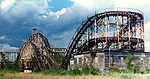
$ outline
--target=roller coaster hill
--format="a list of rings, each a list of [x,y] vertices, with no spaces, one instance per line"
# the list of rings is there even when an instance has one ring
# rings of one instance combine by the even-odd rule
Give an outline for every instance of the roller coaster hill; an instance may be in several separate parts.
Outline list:
[[[144,19],[143,15],[144,15],[142,11],[133,9],[135,10],[131,11],[124,11],[120,10],[112,11],[107,11],[100,13],[94,15],[88,18],[86,19],[88,20],[83,21],[73,36],[69,44],[67,49],[68,49],[67,53],[65,57],[66,60],[63,62],[64,68],[68,69],[67,68],[67,66],[71,66],[72,67],[82,65],[83,63],[87,63],[91,62],[94,66],[102,70],[106,67],[114,66],[118,66],[121,69],[125,69],[125,65],[124,60],[127,58],[128,54],[133,54],[133,63],[139,62],[140,63],[144,63],[143,66],[146,67],[146,66],[150,67],[150,53],[146,53],[144,47]],[[92,59],[87,59],[89,57]]]
[[[50,54],[51,54],[50,45],[46,37],[44,37],[46,36],[40,33],[33,33],[29,39],[27,40],[29,41],[24,42],[21,47],[17,58],[17,63],[21,63],[23,65],[23,69],[32,69],[34,67],[38,67],[40,70],[45,69],[51,69],[54,65],[55,67],[55,64]]]

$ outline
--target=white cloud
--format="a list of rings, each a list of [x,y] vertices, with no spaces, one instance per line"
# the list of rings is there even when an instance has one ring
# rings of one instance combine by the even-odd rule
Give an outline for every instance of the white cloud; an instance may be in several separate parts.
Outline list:
[[[8,44],[0,44],[0,51],[11,52],[16,52],[20,49],[19,48],[15,47],[12,47]]]
[[[145,51],[147,51],[150,50],[150,22],[146,24],[145,24],[144,28],[145,32]],[[150,52],[150,51],[149,51],[149,52]]]
[[[146,52],[150,52],[150,41],[147,41],[145,44],[145,50]]]
[[[148,31],[150,35],[150,22],[146,24],[145,24],[144,28],[146,34]]]
[[[46,15],[42,15],[43,18],[47,18],[47,16]]]
[[[63,15],[63,13],[64,15],[67,9],[65,8],[60,9],[62,10],[55,12],[51,12],[53,11],[49,12],[50,17],[51,16],[53,16],[53,15],[57,17],[55,18],[59,18],[59,16]]]
[[[22,2],[20,3],[29,4],[39,9],[39,10],[46,9],[48,8],[48,4],[47,0],[22,0]]]
[[[1,5],[2,14],[7,13],[9,12],[7,11],[11,11],[13,15],[14,14],[19,14],[26,13],[28,10],[29,8],[29,12],[32,8],[32,10],[35,9],[39,12],[44,9],[47,9],[48,7],[48,1],[46,0],[2,0]],[[10,9],[12,10],[9,10]]]
[[[2,0],[1,4],[0,5],[2,7],[0,7],[2,11],[2,13],[7,12],[9,9],[10,8],[12,7],[16,0]]]
[[[0,36],[0,39],[5,39],[5,36]]]
[[[150,4],[150,0],[115,0],[115,7],[126,7],[124,8],[130,7],[128,8],[135,7],[135,9],[138,5],[138,7],[145,6],[145,7]]]

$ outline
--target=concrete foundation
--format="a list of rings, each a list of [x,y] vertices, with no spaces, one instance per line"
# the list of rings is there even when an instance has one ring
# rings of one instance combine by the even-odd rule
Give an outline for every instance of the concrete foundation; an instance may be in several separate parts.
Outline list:
[[[75,55],[73,60],[70,61],[70,65],[72,68],[79,67],[80,67],[85,63],[88,65],[92,64],[93,66],[101,70],[103,70],[105,67],[105,60],[104,62],[105,57],[104,53],[94,53],[92,54],[85,54],[79,55]]]
[[[108,52],[102,53],[97,52],[97,53],[82,54],[80,55],[74,55],[74,59],[70,61],[70,67],[74,68],[76,67],[80,67],[85,63],[89,65],[90,65],[90,63],[95,67],[99,69],[99,70],[103,70],[105,67],[109,67],[109,54]],[[129,54],[131,55],[131,53],[127,53],[113,52],[111,53],[110,54],[110,66],[116,66],[121,70],[127,69],[126,68],[126,66],[125,62],[126,58],[130,55]],[[150,53],[133,53],[133,57],[132,64],[139,63],[140,63],[140,67],[144,69],[147,67],[150,68]]]

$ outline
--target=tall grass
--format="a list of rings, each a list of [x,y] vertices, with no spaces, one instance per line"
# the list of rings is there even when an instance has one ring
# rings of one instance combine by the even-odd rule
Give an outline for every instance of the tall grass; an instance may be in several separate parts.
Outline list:
[[[102,75],[106,77],[111,77],[121,79],[150,79],[150,74],[140,74],[126,73],[121,73],[113,72],[113,73]]]

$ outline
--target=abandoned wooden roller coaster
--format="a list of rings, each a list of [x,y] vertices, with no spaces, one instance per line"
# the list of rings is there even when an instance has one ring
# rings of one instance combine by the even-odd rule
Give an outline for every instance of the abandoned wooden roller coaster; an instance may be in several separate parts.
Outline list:
[[[39,33],[33,33],[29,39],[27,40],[29,41],[24,42],[21,47],[17,58],[17,63],[19,63],[23,65],[23,69],[26,70],[31,70],[35,67],[38,67],[40,70],[45,69],[51,69],[56,65],[51,57],[52,55],[52,53],[50,49],[50,45],[47,39],[43,34]]]

